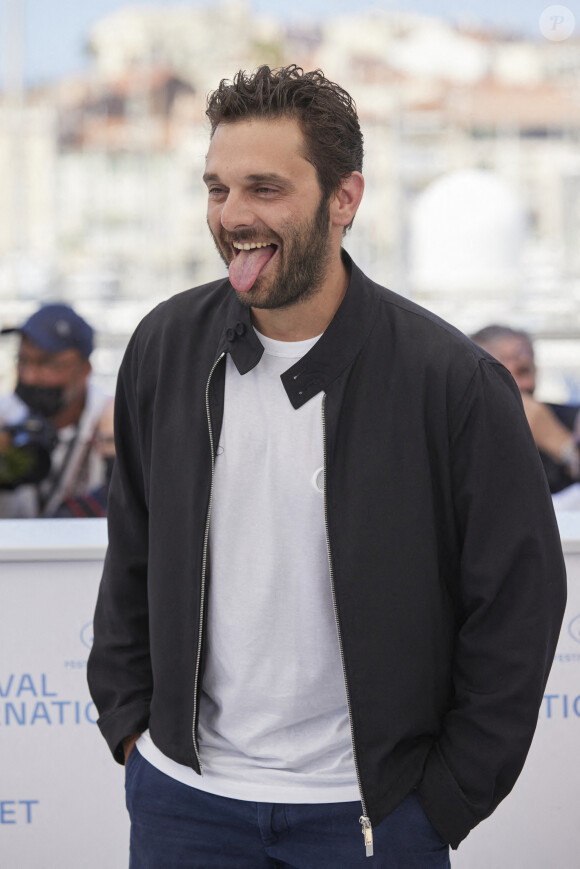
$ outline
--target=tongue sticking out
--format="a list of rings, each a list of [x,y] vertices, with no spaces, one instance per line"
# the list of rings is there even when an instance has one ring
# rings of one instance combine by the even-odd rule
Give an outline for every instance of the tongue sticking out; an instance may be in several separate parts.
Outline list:
[[[229,279],[231,284],[237,291],[246,292],[251,289],[261,271],[274,254],[276,249],[273,245],[253,249],[248,251],[244,250],[237,252],[229,267]]]

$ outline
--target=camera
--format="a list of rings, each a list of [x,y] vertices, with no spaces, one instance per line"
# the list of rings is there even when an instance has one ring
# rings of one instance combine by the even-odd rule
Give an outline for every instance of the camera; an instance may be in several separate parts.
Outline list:
[[[0,490],[13,490],[21,485],[38,483],[48,475],[51,467],[51,453],[58,441],[56,429],[43,417],[31,414],[18,424],[8,425],[0,429]]]

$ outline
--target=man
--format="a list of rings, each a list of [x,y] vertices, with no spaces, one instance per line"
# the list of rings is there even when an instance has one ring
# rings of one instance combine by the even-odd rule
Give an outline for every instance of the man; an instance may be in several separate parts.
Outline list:
[[[96,612],[88,676],[102,731],[117,761],[125,761],[133,869],[168,867],[259,869],[263,867],[449,867],[449,851],[506,796],[522,767],[533,733],[564,606],[564,573],[558,533],[540,462],[510,376],[466,338],[427,312],[368,280],[340,247],[363,195],[361,134],[352,98],[317,72],[264,67],[221,84],[208,100],[212,134],[206,164],[209,227],[230,277],[171,298],[146,317],[132,338],[120,372],[115,413],[117,456],[109,497],[110,540]]]
[[[536,368],[534,350],[530,335],[524,331],[501,325],[488,325],[471,336],[472,340],[489,352],[503,364],[511,373],[522,395],[533,395],[536,387]]]
[[[31,419],[51,441],[45,445],[49,458],[45,472],[36,482],[29,482],[26,476],[21,484],[17,475],[10,482],[10,487],[0,492],[0,518],[52,517],[65,497],[85,493],[102,484],[105,476],[105,463],[94,447],[94,438],[99,419],[109,399],[89,381],[91,370],[90,358],[94,340],[92,327],[69,306],[62,304],[49,304],[40,308],[19,329],[3,329],[4,333],[17,331],[21,335],[17,361],[17,384],[13,394],[0,398],[0,424],[9,431],[5,443],[10,449],[10,433]]]
[[[580,436],[578,408],[571,406],[549,406],[534,399],[536,384],[536,370],[534,349],[530,335],[524,331],[501,325],[488,325],[471,336],[474,341],[502,363],[511,373],[520,391],[527,419],[540,454],[551,493],[558,493],[577,484],[580,479],[580,451],[577,440]]]

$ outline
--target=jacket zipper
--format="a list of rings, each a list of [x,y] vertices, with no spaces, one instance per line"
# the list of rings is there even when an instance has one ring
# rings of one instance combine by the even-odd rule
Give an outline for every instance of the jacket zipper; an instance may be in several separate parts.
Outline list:
[[[209,403],[209,391],[211,379],[215,370],[226,353],[222,353],[213,365],[208,377],[205,393],[206,414],[209,434],[212,465],[209,497],[205,528],[203,549],[201,579],[199,629],[194,684],[194,693],[192,735],[194,749],[201,773],[202,766],[196,732],[197,709],[199,693],[199,675],[201,658],[205,604],[206,576],[209,534],[214,485],[215,455],[213,433]]]
[[[324,494],[324,518],[329,570],[333,607],[337,631],[341,662],[345,687],[354,763],[358,786],[361,800],[362,814],[359,819],[362,829],[367,857],[373,857],[373,835],[371,822],[369,818],[363,793],[356,748],[350,696],[346,671],[343,648],[342,637],[335,591],[334,579],[329,530],[327,500],[327,488],[326,484],[327,474],[326,428],[325,407],[326,395],[323,393],[322,404],[323,456],[324,476],[323,486]]]

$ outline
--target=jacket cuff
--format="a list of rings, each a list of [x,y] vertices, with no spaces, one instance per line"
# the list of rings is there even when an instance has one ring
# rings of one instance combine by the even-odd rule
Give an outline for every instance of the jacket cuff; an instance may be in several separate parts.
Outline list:
[[[482,818],[472,810],[456,780],[451,773],[438,747],[434,746],[427,759],[423,777],[417,786],[417,794],[424,810],[435,829],[452,848],[456,849],[461,842]]]
[[[135,733],[143,733],[148,727],[150,708],[149,701],[139,701],[123,707],[100,717],[97,722],[101,732],[107,742],[115,760],[122,765],[124,764],[124,752],[122,743],[124,738]]]

